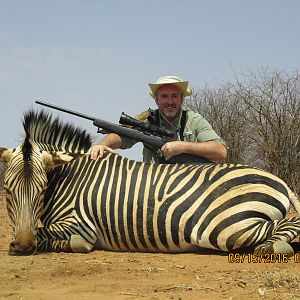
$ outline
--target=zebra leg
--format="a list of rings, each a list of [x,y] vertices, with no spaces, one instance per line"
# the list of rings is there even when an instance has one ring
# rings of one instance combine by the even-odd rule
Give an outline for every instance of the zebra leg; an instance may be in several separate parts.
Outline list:
[[[70,245],[70,241],[68,240],[62,240],[51,239],[47,240],[39,240],[38,242],[37,251],[40,252],[54,252],[61,253],[59,252],[71,253],[73,252]]]
[[[90,252],[93,248],[93,244],[86,241],[81,235],[77,234],[73,234],[70,236],[62,236],[62,233],[58,233],[50,230],[44,227],[38,228],[38,244],[37,251],[42,252],[55,252],[78,253],[86,253]]]
[[[267,239],[261,244],[255,247],[254,253],[258,254],[277,253],[283,254],[282,253],[288,254],[290,256],[294,255],[294,251],[289,243],[300,234],[300,217],[292,217],[292,218],[280,220],[271,221],[269,227],[267,230],[268,234],[266,237]]]

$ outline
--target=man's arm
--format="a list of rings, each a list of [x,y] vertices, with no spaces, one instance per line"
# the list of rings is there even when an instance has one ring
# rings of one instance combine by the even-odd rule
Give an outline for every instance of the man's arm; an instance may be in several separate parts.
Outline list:
[[[203,157],[213,161],[224,160],[227,158],[227,150],[225,146],[221,143],[217,141],[194,142],[182,141],[173,141],[165,144],[162,148],[164,155],[167,160],[176,155],[185,153]]]
[[[198,113],[191,111],[187,111],[187,120],[185,128],[185,132],[193,133],[184,141],[173,141],[175,142],[164,144],[163,151],[167,157],[171,157],[175,155],[184,153],[198,156],[214,161],[225,160],[227,157],[227,149],[224,142],[220,136],[216,133],[209,122],[202,116]]]

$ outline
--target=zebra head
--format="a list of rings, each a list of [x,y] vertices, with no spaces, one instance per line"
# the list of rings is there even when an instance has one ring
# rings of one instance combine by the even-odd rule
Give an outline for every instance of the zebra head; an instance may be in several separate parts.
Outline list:
[[[15,149],[0,148],[0,161],[5,165],[4,182],[4,187],[6,191],[6,200],[8,214],[12,224],[14,235],[14,240],[10,243],[9,254],[14,255],[28,255],[34,253],[37,247],[37,233],[38,223],[43,210],[44,198],[44,194],[47,188],[47,174],[48,170],[67,163],[71,161],[84,153],[90,145],[90,138],[87,134],[83,140],[85,133],[67,124],[65,125],[60,124],[57,119],[52,120],[51,117],[43,112],[39,113],[35,113],[31,111],[25,116],[24,125],[26,136],[23,144]],[[68,153],[67,150],[74,150],[77,146],[77,152]],[[85,146],[79,145],[81,140]],[[76,137],[80,139],[79,143]]]

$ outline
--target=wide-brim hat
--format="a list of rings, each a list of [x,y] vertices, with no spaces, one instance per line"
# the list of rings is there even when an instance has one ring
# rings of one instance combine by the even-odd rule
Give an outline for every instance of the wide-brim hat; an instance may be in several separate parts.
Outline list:
[[[169,84],[173,84],[179,87],[179,88],[181,92],[184,96],[189,96],[193,93],[192,92],[189,87],[189,82],[182,79],[176,76],[164,76],[160,78],[159,78],[156,83],[148,83],[149,86],[151,91],[150,94],[155,100],[156,96],[156,95],[159,88],[164,85]]]

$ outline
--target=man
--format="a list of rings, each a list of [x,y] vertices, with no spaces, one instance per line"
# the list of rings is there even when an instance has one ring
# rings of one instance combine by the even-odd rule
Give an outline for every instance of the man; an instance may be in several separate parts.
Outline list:
[[[146,122],[151,122],[157,125],[162,124],[167,128],[174,129],[178,129],[178,135],[176,140],[168,142],[163,146],[161,150],[164,156],[167,160],[178,154],[190,154],[214,161],[223,160],[227,158],[227,150],[223,141],[216,133],[208,122],[199,114],[189,111],[182,110],[183,101],[186,96],[190,96],[192,93],[188,85],[188,81],[185,81],[178,77],[174,76],[165,76],[158,79],[156,83],[149,83],[151,94],[159,108],[153,111],[149,110],[141,114],[138,118]],[[93,160],[103,156],[105,152],[115,152],[114,149],[124,149],[132,147],[137,141],[122,137],[114,133],[110,133],[97,145],[91,147],[90,155]],[[143,160],[146,162],[156,163],[158,160],[153,149],[144,146],[143,155]]]

